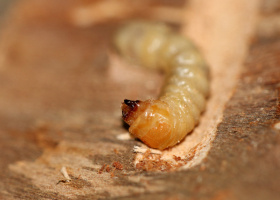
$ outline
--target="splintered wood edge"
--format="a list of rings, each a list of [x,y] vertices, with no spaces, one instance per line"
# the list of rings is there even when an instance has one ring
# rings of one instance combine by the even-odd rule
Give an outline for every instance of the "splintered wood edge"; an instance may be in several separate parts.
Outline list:
[[[182,30],[182,34],[187,36],[194,40],[197,45],[199,46],[210,66],[211,72],[211,95],[207,102],[207,107],[201,118],[200,123],[191,134],[187,136],[185,140],[178,145],[170,149],[162,151],[161,160],[167,161],[172,163],[176,162],[173,157],[175,156],[186,160],[185,165],[179,169],[188,169],[200,163],[207,155],[211,147],[211,143],[216,136],[217,127],[222,120],[224,107],[231,96],[237,83],[240,72],[251,40],[254,35],[257,22],[260,1],[226,0],[228,1],[218,0],[211,1],[203,0],[196,1],[191,0],[186,8],[185,13],[185,22]],[[143,157],[142,153],[138,153],[135,158],[135,165],[147,158]]]
[[[78,27],[87,27],[100,23],[105,22],[110,20],[123,19],[130,17],[134,15],[138,15],[156,20],[172,23],[182,23],[183,16],[184,14],[184,10],[180,8],[173,8],[168,6],[158,5],[151,6],[146,2],[142,2],[141,5],[133,3],[127,0],[120,0],[118,1],[104,1],[96,2],[90,5],[80,6],[71,10],[68,15],[71,24]],[[145,15],[141,14],[145,12]],[[129,7],[127,6],[129,3]]]

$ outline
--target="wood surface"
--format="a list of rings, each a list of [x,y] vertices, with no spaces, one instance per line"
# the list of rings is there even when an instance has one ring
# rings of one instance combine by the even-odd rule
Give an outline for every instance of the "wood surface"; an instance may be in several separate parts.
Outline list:
[[[140,12],[125,13],[120,17],[113,17],[81,26],[73,21],[73,9],[93,7],[96,1],[47,1],[24,0],[13,2],[1,10],[0,49],[0,199],[162,199],[166,200],[197,199],[225,200],[246,199],[279,199],[280,193],[280,103],[280,61],[279,12],[280,2],[276,0],[256,1],[217,1],[166,1],[146,0],[136,5],[150,8],[151,13],[147,16]],[[182,20],[177,16],[168,22],[183,33],[193,38],[199,44],[212,69],[213,88],[208,106],[198,130],[214,131],[206,152],[197,162],[186,169],[169,168],[165,171],[148,171],[144,168],[136,169],[134,163],[135,155],[133,145],[141,145],[140,141],[116,139],[119,135],[127,133],[127,127],[122,123],[120,105],[124,98],[139,99],[156,98],[163,81],[162,74],[144,69],[128,66],[115,54],[111,44],[111,40],[115,30],[124,22],[136,18],[166,20],[162,13],[171,13],[181,9]],[[66,182],[60,171],[65,166],[72,181]]]

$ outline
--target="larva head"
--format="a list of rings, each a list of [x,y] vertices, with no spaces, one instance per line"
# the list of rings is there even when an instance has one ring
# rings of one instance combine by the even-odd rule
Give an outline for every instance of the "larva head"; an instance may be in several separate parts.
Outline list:
[[[140,115],[150,106],[150,102],[148,101],[143,102],[143,101],[138,100],[134,101],[125,99],[123,103],[122,104],[122,117],[125,122],[129,125],[131,126],[138,117]]]
[[[150,147],[160,149],[164,149],[170,146],[174,145],[172,132],[173,128],[173,122],[172,117],[169,110],[169,106],[164,102],[158,100],[152,101],[151,100],[145,101],[133,101],[125,100],[122,106],[123,116],[124,121],[130,125],[129,131],[134,136],[139,139]]]

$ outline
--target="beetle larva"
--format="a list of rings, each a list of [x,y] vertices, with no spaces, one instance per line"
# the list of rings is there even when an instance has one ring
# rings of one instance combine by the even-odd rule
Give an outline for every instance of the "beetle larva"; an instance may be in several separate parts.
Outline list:
[[[139,139],[150,147],[162,150],[177,144],[198,124],[200,115],[205,107],[205,100],[209,93],[208,67],[199,51],[190,40],[175,33],[166,25],[159,23],[135,22],[125,26],[117,32],[114,42],[117,49],[122,56],[139,64],[151,68],[155,68],[163,70],[166,75],[165,85],[158,100],[135,101],[125,100],[122,104],[122,115],[125,122],[130,125],[129,132],[134,136]]]

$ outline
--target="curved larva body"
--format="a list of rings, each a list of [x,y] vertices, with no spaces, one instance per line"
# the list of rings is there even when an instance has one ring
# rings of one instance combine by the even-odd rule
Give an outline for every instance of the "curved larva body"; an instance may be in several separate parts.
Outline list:
[[[191,41],[179,35],[174,33],[166,26],[162,24],[138,22],[139,23],[133,23],[123,27],[116,35],[115,40],[115,45],[120,54],[127,58],[141,65],[151,68],[158,68],[164,70],[166,74],[166,81],[161,93],[159,100],[135,101],[125,100],[122,106],[123,118],[130,126],[129,131],[136,137],[152,148],[163,149],[174,146],[178,143],[198,124],[200,115],[205,107],[205,99],[209,93],[208,68],[197,48],[193,45]]]

